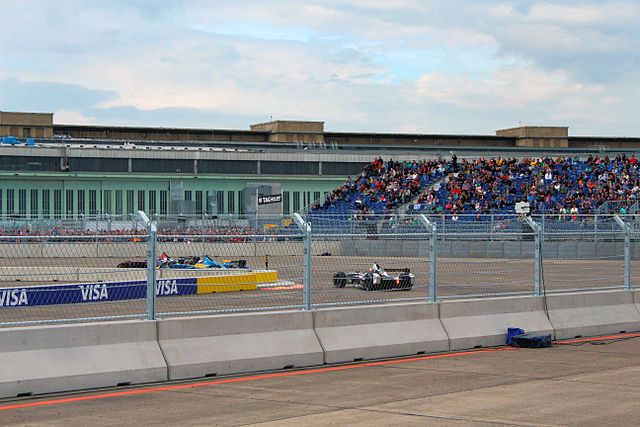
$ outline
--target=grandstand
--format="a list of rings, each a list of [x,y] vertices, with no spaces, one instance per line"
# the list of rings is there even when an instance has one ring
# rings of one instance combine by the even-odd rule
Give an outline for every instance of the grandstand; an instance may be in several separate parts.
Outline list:
[[[591,215],[603,213],[602,208],[617,205],[615,213],[635,213],[640,185],[637,157],[622,154],[612,159],[590,155],[585,159],[559,157],[554,160],[548,157],[537,159],[495,158],[463,159],[460,169],[450,161],[386,162],[381,158],[374,160],[352,183],[350,178],[321,203],[317,203],[312,207],[314,212],[363,215],[372,214],[388,214],[397,211],[400,206],[413,199],[418,192],[423,192],[408,208],[407,213],[478,214],[515,214],[517,203],[525,203],[529,212],[556,215],[562,218],[576,219],[578,215]],[[437,179],[441,181],[437,187],[433,185]]]

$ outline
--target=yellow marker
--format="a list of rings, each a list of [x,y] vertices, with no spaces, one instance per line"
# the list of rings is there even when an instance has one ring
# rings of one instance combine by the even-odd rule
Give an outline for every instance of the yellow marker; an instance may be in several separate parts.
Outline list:
[[[223,275],[211,277],[197,278],[198,294],[209,293],[226,292],[250,290],[257,290],[257,283],[277,282],[277,271],[262,272],[233,275]]]

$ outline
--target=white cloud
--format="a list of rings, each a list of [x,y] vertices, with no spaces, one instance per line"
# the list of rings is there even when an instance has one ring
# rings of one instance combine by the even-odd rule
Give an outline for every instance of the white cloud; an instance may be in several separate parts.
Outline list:
[[[59,124],[73,124],[86,125],[90,124],[95,123],[95,117],[86,117],[82,114],[78,112],[74,111],[63,110],[59,110],[55,112],[55,122]]]
[[[640,61],[636,23],[640,17],[640,6],[631,1],[601,2],[507,1],[459,2],[405,0],[397,2],[353,0],[341,1],[262,2],[254,0],[238,3],[202,1],[60,1],[55,4],[44,0],[30,2],[29,11],[17,2],[0,0],[0,81],[21,83],[0,85],[14,105],[30,106],[20,101],[16,90],[28,90],[31,101],[35,90],[41,90],[56,111],[55,121],[70,120],[85,123],[119,119],[113,115],[127,110],[129,119],[138,118],[146,125],[180,126],[188,122],[206,123],[217,117],[235,123],[253,118],[269,118],[326,120],[327,129],[394,132],[492,133],[494,129],[509,126],[518,116],[539,124],[562,122],[576,131],[640,135],[639,125],[631,112],[639,110],[640,89],[635,78]],[[73,91],[74,97],[56,102],[64,91]],[[195,121],[185,119],[191,112]]]
[[[509,108],[543,104],[553,105],[556,101],[569,96],[579,96],[585,99],[602,95],[602,87],[598,85],[587,86],[577,83],[572,83],[565,74],[560,72],[547,73],[534,67],[509,67],[497,70],[480,80],[459,76],[454,76],[438,72],[426,74],[420,78],[416,85],[417,92],[426,97],[444,103],[454,104],[464,108],[481,108],[489,105]]]

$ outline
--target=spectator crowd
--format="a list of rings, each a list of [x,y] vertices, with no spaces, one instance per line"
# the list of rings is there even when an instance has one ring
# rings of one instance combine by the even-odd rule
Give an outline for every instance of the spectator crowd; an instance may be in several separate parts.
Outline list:
[[[380,156],[364,168],[363,172],[353,179],[349,177],[322,201],[315,202],[308,213],[320,219],[325,213],[347,214],[353,218],[363,218],[371,214],[390,214],[399,212],[418,213],[423,212],[449,214],[454,222],[464,214],[483,214],[488,213],[513,214],[517,203],[525,203],[531,213],[551,214],[562,219],[576,219],[581,215],[594,215],[607,201],[616,203],[616,213],[625,214],[628,207],[639,201],[640,193],[640,159],[632,155],[620,154],[613,158],[593,156],[583,159],[569,157],[520,159],[497,157],[458,160],[454,155],[451,160],[385,161]],[[172,241],[178,236],[185,241],[248,241],[254,236],[280,240],[288,235],[297,239],[299,230],[289,220],[288,224],[264,226],[221,224],[203,226],[175,223],[159,224],[158,241]],[[33,242],[65,238],[76,241],[93,241],[97,235],[104,241],[140,241],[146,233],[146,229],[132,225],[103,229],[62,226],[41,226],[35,225],[0,227],[0,241],[11,241],[12,237],[24,238]]]
[[[325,199],[323,203],[317,202],[312,206],[311,212],[327,211],[340,212],[354,212],[357,217],[369,214],[387,214],[409,202],[422,191],[424,187],[443,177],[448,170],[446,162],[439,160],[404,161],[400,162],[392,159],[385,161],[380,157],[365,167],[364,171],[353,180],[349,176],[341,187],[337,188]]]
[[[455,155],[450,162],[437,160],[409,162],[387,161],[377,157],[354,181],[350,178],[321,203],[315,203],[310,212],[350,212],[357,216],[375,213],[387,214],[405,205],[408,213],[429,212],[455,215],[471,213],[513,213],[518,202],[526,203],[531,213],[546,213],[565,218],[574,218],[578,215],[595,214],[597,209],[607,202],[621,202],[619,213],[626,213],[626,207],[638,201],[640,189],[639,158],[622,154],[613,158],[590,155],[586,160],[570,157],[517,159],[500,157],[494,158],[463,159],[460,163]]]
[[[157,240],[161,242],[172,241],[188,241],[199,242],[203,240],[207,242],[218,241],[237,242],[254,241],[256,236],[261,240],[297,238],[299,234],[296,227],[290,225],[278,227],[223,225],[211,227],[201,227],[186,225],[163,225],[158,228]],[[77,242],[92,241],[109,242],[142,241],[146,238],[147,232],[145,228],[122,228],[100,229],[99,230],[65,226],[40,227],[35,226],[14,227],[0,228],[0,242],[17,242],[70,241]]]

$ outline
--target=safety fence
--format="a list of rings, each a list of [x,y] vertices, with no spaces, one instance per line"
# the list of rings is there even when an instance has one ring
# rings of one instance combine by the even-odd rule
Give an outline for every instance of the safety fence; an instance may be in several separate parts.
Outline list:
[[[640,287],[640,232],[635,215],[566,218],[547,216],[489,215],[442,215],[370,216],[365,218],[301,215],[218,219],[188,218],[149,218],[143,213],[122,229],[105,227],[100,218],[76,227],[30,223],[13,229],[5,227],[0,238],[0,326],[11,326],[55,322],[164,317],[273,310],[306,310],[330,306],[439,300],[629,288]]]

